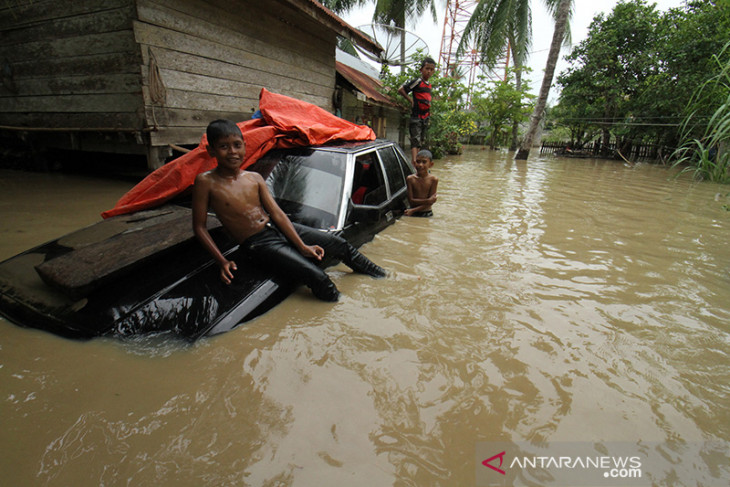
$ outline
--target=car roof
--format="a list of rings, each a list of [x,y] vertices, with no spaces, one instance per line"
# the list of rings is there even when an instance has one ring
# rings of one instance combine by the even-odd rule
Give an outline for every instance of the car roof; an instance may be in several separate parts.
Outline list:
[[[377,140],[359,141],[341,141],[330,144],[310,146],[302,146],[287,148],[272,149],[259,159],[264,160],[279,157],[284,154],[308,153],[311,151],[341,153],[339,154],[353,154],[361,152],[365,150],[393,146],[398,145],[394,142],[387,139],[375,139]],[[258,161],[249,168],[252,169],[257,165]]]
[[[311,147],[312,149],[337,152],[345,152],[349,153],[358,152],[368,148],[381,147],[394,144],[392,141],[385,139],[375,139],[377,140],[363,141],[357,141],[339,142],[337,143]]]

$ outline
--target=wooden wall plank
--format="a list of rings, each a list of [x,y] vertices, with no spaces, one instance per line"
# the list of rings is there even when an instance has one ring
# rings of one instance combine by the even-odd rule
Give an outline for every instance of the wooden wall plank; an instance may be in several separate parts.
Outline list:
[[[325,44],[331,42],[333,37],[327,28],[296,11],[290,8],[288,4],[275,0],[270,0],[266,2],[255,2],[241,1],[233,3],[227,0],[189,0],[183,3],[175,0],[146,0],[148,5],[155,4],[205,21],[232,31],[239,32],[243,31],[253,38],[261,39],[275,36],[279,38],[293,50],[299,49],[302,53],[307,53],[307,46],[300,46],[302,38],[307,37]]]
[[[7,0],[0,5],[0,31],[37,24],[69,16],[73,16],[86,13],[133,6],[133,0],[77,0],[69,1],[47,0]]]
[[[233,32],[241,32],[254,39],[263,39],[269,42],[277,38],[292,51],[300,53],[305,56],[312,56],[311,49],[313,45],[325,45],[333,42],[334,36],[327,28],[276,0],[265,2],[252,2],[240,1],[233,4],[227,0],[189,0],[183,3],[175,0],[144,0],[149,5],[163,6],[172,11],[191,16]],[[302,43],[302,39],[309,39],[313,42]],[[328,56],[321,59],[326,65]]]
[[[215,112],[235,112],[240,111],[246,113],[250,113],[251,105],[258,106],[258,91],[254,97],[251,90],[251,96],[245,97],[232,97],[229,95],[221,95],[206,93],[197,93],[186,90],[167,90],[167,99],[164,108],[176,108],[196,110],[203,110]],[[142,89],[147,92],[147,86]],[[250,103],[255,99],[256,103]]]
[[[238,122],[249,119],[254,111],[237,111],[227,112],[202,110],[182,109],[166,107],[161,107],[147,106],[145,109],[148,119],[157,121],[157,125],[167,127],[195,127],[199,132],[199,136],[203,134],[200,128],[216,118],[223,118]]]
[[[88,112],[77,113],[67,112],[63,113],[35,112],[14,112],[9,119],[1,121],[3,125],[10,125],[20,127],[68,128],[101,127],[143,128],[139,115],[135,112],[98,112],[94,113]]]
[[[169,89],[202,94],[211,94],[234,98],[256,98],[260,90],[258,85],[248,83],[186,73],[170,70],[161,70],[160,74],[165,83],[166,88]]]
[[[164,69],[160,69],[159,74],[166,88],[202,93],[217,94],[231,97],[233,99],[242,97],[257,100],[261,89],[269,86],[271,77],[265,73],[254,70],[246,70],[241,81],[220,78]],[[290,78],[281,78],[277,84],[278,90],[293,94],[305,95],[309,94],[321,97],[328,97],[331,93],[331,87],[324,85],[309,85]],[[147,67],[143,67],[143,82],[145,86],[149,86],[149,76]]]
[[[29,59],[15,62],[12,66],[16,81],[25,78],[65,75],[72,74],[78,76],[93,76],[100,73],[108,74],[135,74],[140,77],[140,55],[136,52],[130,51],[128,52],[119,52],[72,56],[61,58],[44,59],[42,63],[35,59]]]
[[[237,66],[222,64],[217,64],[213,61],[187,55],[183,53],[176,53],[172,57],[178,59],[179,63],[169,63],[164,61],[169,58],[163,54],[157,57],[162,51],[156,48],[156,55],[160,66],[167,66],[184,65],[187,71],[177,71],[166,69],[159,69],[161,79],[166,86],[172,88],[185,89],[188,82],[190,90],[222,94],[226,94],[233,97],[240,96],[237,87],[244,88],[248,94],[247,88],[255,87],[256,99],[262,87],[294,96],[298,94],[314,93],[318,96],[329,96],[332,90],[328,84],[305,83],[300,80],[287,77],[274,77],[269,73],[255,69],[247,69]],[[148,69],[145,65],[142,70],[143,82],[145,86],[149,86]],[[196,71],[203,74],[192,73],[189,71]],[[216,71],[217,66],[222,68]]]
[[[135,26],[136,39],[139,44],[169,49],[188,54],[202,59],[203,64],[208,59],[220,64],[224,70],[227,64],[253,70],[257,70],[270,73],[274,76],[285,76],[307,82],[334,86],[334,61],[333,63],[333,75],[313,72],[305,67],[300,67],[283,62],[277,57],[270,57],[200,38],[191,35],[164,29],[156,28],[136,21]],[[192,57],[187,62],[193,62],[198,61]],[[177,68],[190,69],[178,65]],[[164,65],[159,67],[174,67]]]
[[[65,75],[28,78],[18,83],[16,97],[39,96],[47,96],[89,94],[104,94],[137,93],[141,95],[140,76],[136,74],[118,74],[104,74],[69,76]]]
[[[199,143],[204,130],[199,127],[175,127],[171,128],[166,128],[160,131],[150,133],[150,141],[152,146],[166,146],[169,144],[181,145],[179,144],[195,144]],[[213,120],[218,117],[209,117],[208,120]]]
[[[109,53],[117,53],[132,52],[137,49],[132,31],[118,31],[108,33],[84,35],[80,35],[76,37],[54,40],[49,40],[30,42],[22,45],[3,48],[1,52],[10,63],[16,63],[35,59],[41,62],[46,59],[76,57],[82,55],[95,55]]]
[[[215,10],[210,4],[194,0],[186,2],[171,2],[167,0],[139,0],[139,18],[142,22],[250,52],[269,58],[276,59],[286,64],[329,75],[332,68],[332,57],[334,50],[333,37],[326,40],[320,38],[321,30],[304,31],[284,24],[270,13],[271,8],[263,9],[253,3],[245,13],[230,8]]]
[[[0,98],[0,113],[9,114],[15,112],[53,112],[57,113],[72,112],[135,112],[142,109],[142,99],[138,95],[130,94],[103,95],[87,94],[79,94],[75,95],[64,95],[21,97],[6,97]]]
[[[73,16],[66,15],[61,18],[52,19],[44,22],[12,28],[2,31],[2,41],[5,46],[10,46],[39,41],[56,41],[67,38],[75,38],[81,33],[86,35],[95,34],[103,34],[116,31],[130,31],[135,10],[129,6],[120,8],[98,12],[85,13]]]
[[[266,4],[259,2],[240,7],[236,12],[238,16],[230,16],[229,23],[234,30],[238,28],[236,24],[243,20],[246,24],[246,29],[253,37],[265,39],[270,42],[272,37],[279,38],[294,51],[306,57],[312,56],[310,50],[319,48],[333,43],[336,36],[330,29],[294,8],[289,3],[278,0],[269,0]],[[194,4],[206,4],[209,11],[212,6],[218,9],[213,18],[220,13],[230,12],[230,3],[226,0],[194,0]],[[327,49],[324,61],[331,57],[331,52]],[[160,2],[171,3],[175,0],[156,0]]]
[[[166,69],[174,69],[179,72],[212,77],[217,77],[221,79],[255,83],[260,82],[270,74],[257,68],[246,67],[237,64],[222,62],[207,57],[197,56],[191,53],[155,47],[153,53],[160,67]],[[145,51],[142,56],[144,65],[149,66],[149,52]]]
[[[158,112],[162,109],[183,109],[203,111],[214,113],[242,113],[241,119],[247,119],[258,107],[258,98],[260,90],[256,92],[256,97],[241,97],[235,98],[235,103],[231,103],[231,97],[226,95],[217,95],[202,93],[191,93],[187,91],[179,90],[168,90],[168,103],[163,107],[155,107]],[[302,95],[301,100],[318,105],[328,102],[327,97],[308,95]],[[211,119],[207,117],[200,126],[204,128]],[[144,108],[150,109],[149,104]],[[144,90],[148,90],[145,86]]]
[[[259,83],[264,83],[273,76],[291,80],[297,83],[305,82],[327,86],[332,86],[332,78],[330,74],[309,73],[308,79],[302,80],[301,76],[306,75],[306,69],[293,69],[283,64],[275,64],[269,59],[258,56],[247,56],[240,58],[234,58],[232,62],[224,62],[208,57],[187,52],[155,47],[154,53],[159,66],[184,72],[225,79]],[[149,54],[143,52],[143,64],[149,64]],[[281,71],[272,72],[277,68],[285,68]]]

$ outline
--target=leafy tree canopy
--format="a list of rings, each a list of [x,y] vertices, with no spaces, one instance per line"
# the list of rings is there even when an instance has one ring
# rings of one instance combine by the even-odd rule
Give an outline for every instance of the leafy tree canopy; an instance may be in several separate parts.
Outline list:
[[[478,84],[475,91],[471,93],[473,113],[475,119],[478,124],[486,128],[488,145],[493,148],[508,145],[510,136],[509,130],[515,123],[519,124],[527,119],[533,108],[530,101],[536,97],[527,92],[527,83],[517,89],[512,70],[508,70],[507,79]]]
[[[718,64],[712,58],[721,52],[730,31],[730,8],[714,0],[690,0],[685,6],[662,13],[644,0],[624,0],[617,4],[611,14],[595,16],[587,36],[566,58],[572,65],[559,76],[557,81],[562,87],[559,105],[554,114],[576,135],[600,128],[604,134],[631,140],[650,140],[676,147],[680,138],[679,127],[693,93],[709,79],[717,74]],[[692,111],[702,111],[707,119],[722,100],[720,94],[708,91],[702,102],[693,106]]]

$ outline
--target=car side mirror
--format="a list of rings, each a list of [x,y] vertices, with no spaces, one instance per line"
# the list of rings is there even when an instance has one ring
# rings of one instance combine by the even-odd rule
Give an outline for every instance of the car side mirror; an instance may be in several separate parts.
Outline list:
[[[350,221],[355,222],[377,222],[380,218],[380,212],[378,208],[374,207],[362,206],[356,205],[352,205],[350,213]]]

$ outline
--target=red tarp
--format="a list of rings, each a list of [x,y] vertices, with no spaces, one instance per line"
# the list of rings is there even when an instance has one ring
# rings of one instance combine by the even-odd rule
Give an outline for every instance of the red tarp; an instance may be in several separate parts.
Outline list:
[[[246,154],[241,169],[245,168],[254,163],[268,151],[275,148],[286,148],[325,144],[336,141],[375,140],[375,134],[369,127],[356,125],[338,117],[317,106],[262,89],[259,104],[262,119],[253,119],[237,123],[241,129],[246,146]],[[113,209],[101,213],[104,218],[138,211],[158,206],[191,187],[197,174],[212,169],[216,166],[216,160],[208,155],[206,149],[207,140],[204,134],[200,144],[190,152],[166,164],[150,174],[122,197]]]

